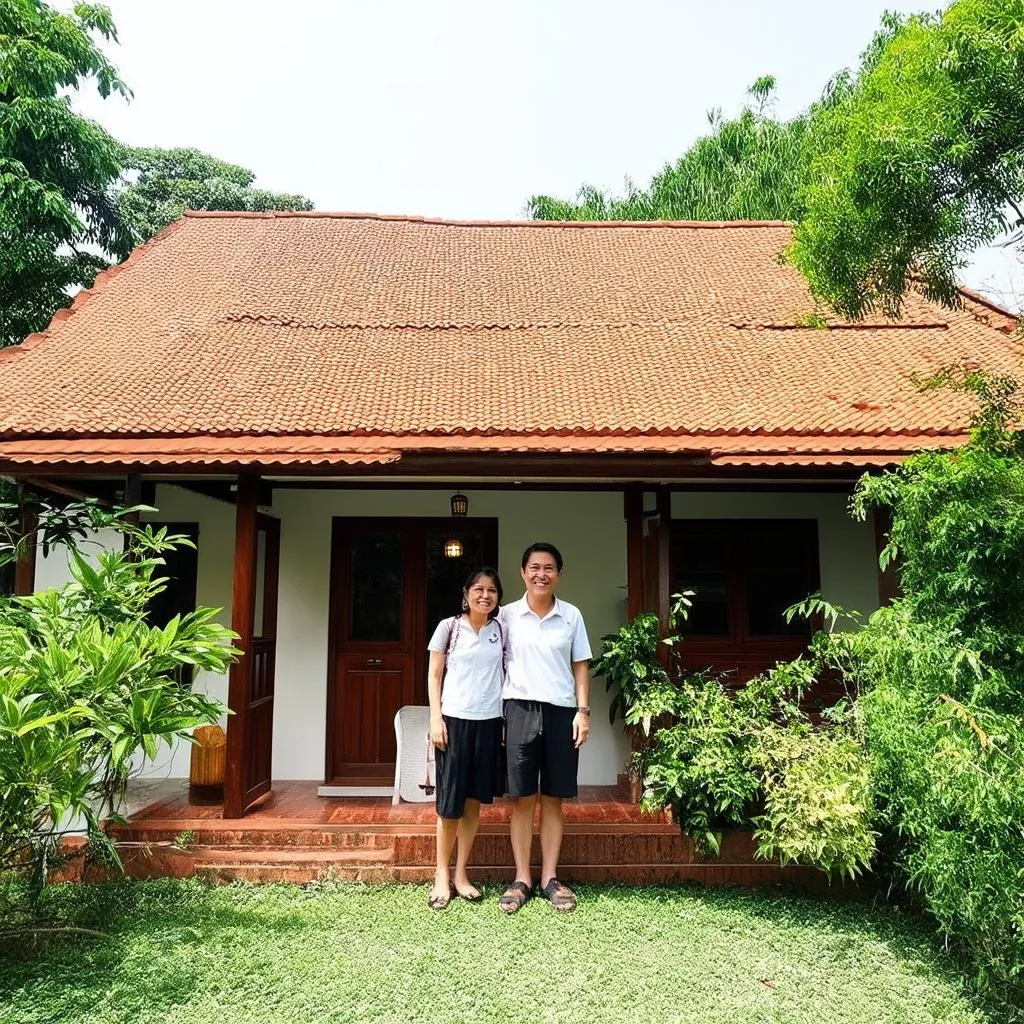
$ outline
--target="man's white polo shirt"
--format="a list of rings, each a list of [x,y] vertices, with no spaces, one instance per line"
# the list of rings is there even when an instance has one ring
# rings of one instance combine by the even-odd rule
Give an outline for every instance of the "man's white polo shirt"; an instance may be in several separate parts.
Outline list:
[[[525,594],[522,599],[502,607],[501,615],[508,628],[509,659],[503,698],[542,701],[565,707],[576,707],[575,682],[572,672],[572,663],[589,660],[592,654],[582,614],[574,605],[556,598],[552,610],[542,618],[530,610]]]

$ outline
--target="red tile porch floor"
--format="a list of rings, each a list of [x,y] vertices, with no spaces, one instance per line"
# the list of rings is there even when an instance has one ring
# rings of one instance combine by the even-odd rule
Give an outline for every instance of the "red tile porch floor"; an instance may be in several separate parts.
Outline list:
[[[434,804],[391,804],[389,798],[318,798],[316,782],[277,781],[269,797],[241,820],[223,820],[220,805],[191,802],[186,782],[177,779],[145,783],[136,792],[128,826],[117,829],[128,874],[138,877],[203,875],[215,880],[284,881],[304,883],[320,879],[424,882],[432,877],[434,858]],[[731,884],[750,885],[785,881],[818,887],[824,878],[810,869],[778,866],[755,860],[749,832],[727,833],[718,857],[698,858],[690,840],[662,815],[643,814],[618,787],[582,787],[578,800],[567,802],[560,874],[573,882],[660,883],[690,879],[712,885]],[[505,882],[513,876],[508,833],[509,804],[500,801],[484,808],[472,860],[474,877],[485,882]],[[171,847],[175,838],[192,832],[190,843],[182,850]],[[539,850],[534,840],[533,861],[539,864]]]

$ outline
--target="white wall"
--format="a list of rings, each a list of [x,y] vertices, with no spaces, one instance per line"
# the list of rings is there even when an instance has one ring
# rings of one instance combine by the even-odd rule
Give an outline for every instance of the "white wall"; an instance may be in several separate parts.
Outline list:
[[[273,777],[321,779],[324,771],[331,522],[333,516],[449,516],[447,490],[348,490],[275,490],[273,514],[282,519],[281,567],[274,733]],[[559,595],[582,608],[594,652],[600,649],[600,636],[617,628],[625,613],[626,548],[622,498],[619,492],[485,491],[464,490],[470,500],[470,516],[499,517],[499,568],[508,601],[522,594],[519,570],[522,551],[531,541],[548,540],[558,546],[566,560]],[[580,781],[589,784],[613,784],[627,753],[620,729],[609,727],[603,681],[597,681],[592,690],[592,737],[581,752]]]
[[[846,609],[867,615],[878,608],[877,562],[873,525],[855,521],[848,513],[849,496],[839,493],[805,493],[709,492],[679,492],[672,495],[672,518],[793,519],[817,519],[822,596],[827,600]]]

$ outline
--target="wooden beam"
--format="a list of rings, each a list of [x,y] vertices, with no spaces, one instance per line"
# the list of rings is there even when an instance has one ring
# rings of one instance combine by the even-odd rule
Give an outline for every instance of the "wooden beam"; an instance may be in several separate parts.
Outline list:
[[[626,605],[627,621],[631,623],[643,610],[643,547],[644,543],[643,492],[640,487],[631,487],[624,491],[624,512],[626,523],[627,563],[627,600]]]
[[[56,495],[78,501],[94,500],[107,507],[112,507],[111,503],[103,498],[72,487],[64,483],[50,479],[29,476],[22,478],[23,484],[31,490]]]
[[[237,644],[244,653],[231,667],[229,672],[228,705],[233,714],[229,716],[227,726],[226,767],[223,818],[241,818],[245,811],[245,795],[247,790],[248,712],[252,688],[253,660],[251,653],[254,634],[254,618],[256,594],[257,534],[257,507],[259,480],[254,474],[239,475],[237,488],[231,626],[239,637]]]
[[[15,596],[27,596],[34,592],[37,554],[38,508],[27,496],[24,487],[19,487],[19,535],[22,540],[23,546],[15,565],[14,592]]]

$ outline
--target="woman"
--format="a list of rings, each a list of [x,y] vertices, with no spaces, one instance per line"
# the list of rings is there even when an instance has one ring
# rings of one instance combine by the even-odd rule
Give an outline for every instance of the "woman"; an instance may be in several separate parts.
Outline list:
[[[435,748],[437,827],[436,873],[428,904],[432,910],[443,910],[454,893],[469,901],[479,901],[482,895],[467,876],[467,864],[479,823],[480,803],[491,803],[495,794],[504,792],[504,778],[499,778],[499,752],[502,732],[501,701],[505,660],[504,630],[497,617],[503,591],[497,572],[490,568],[480,568],[471,573],[463,589],[462,614],[440,622],[429,643],[428,691],[431,718],[430,735]],[[448,868],[457,839],[458,843],[454,876]]]

